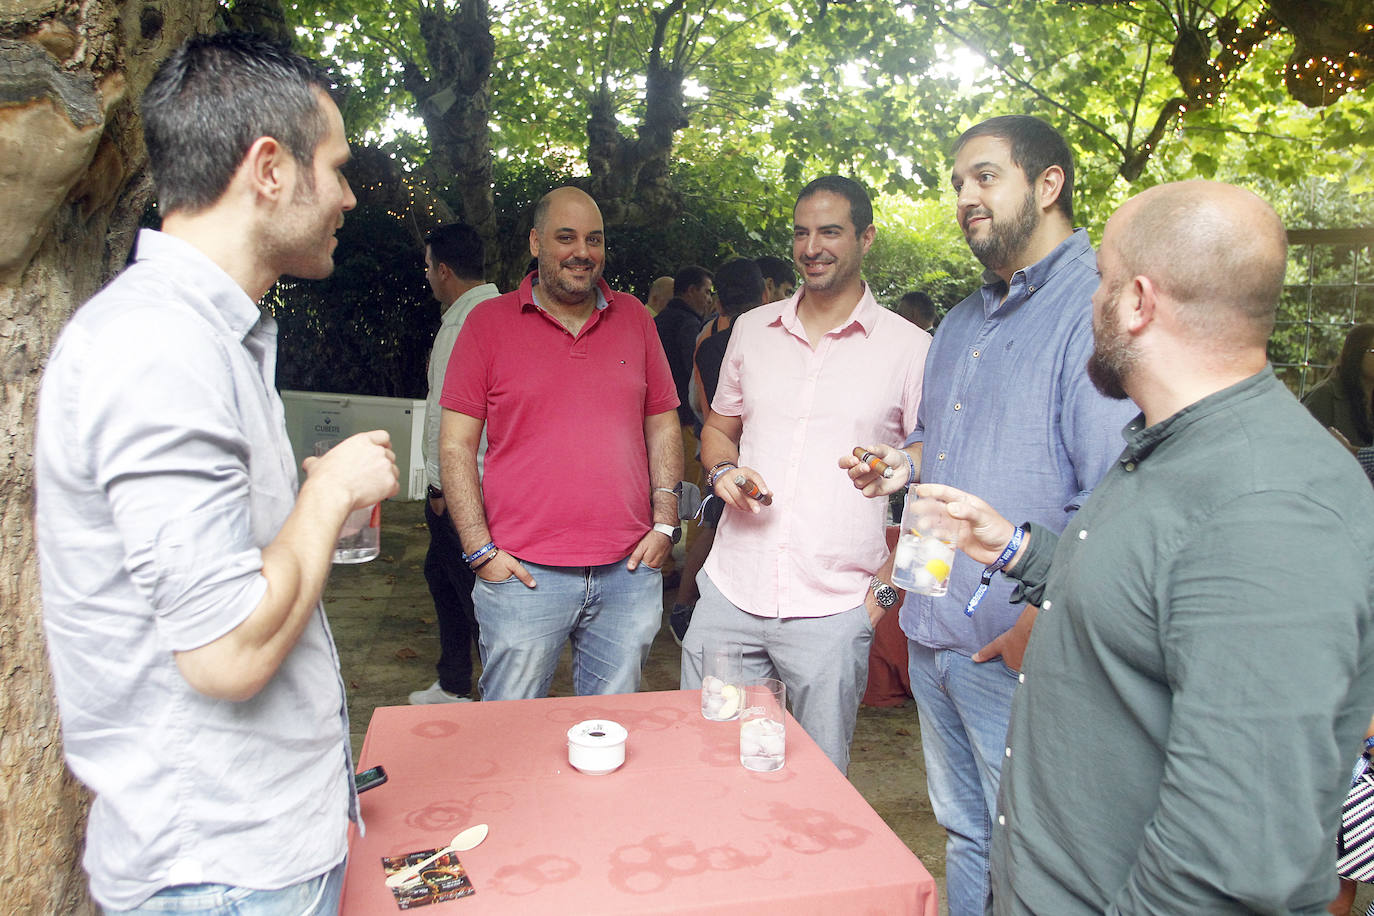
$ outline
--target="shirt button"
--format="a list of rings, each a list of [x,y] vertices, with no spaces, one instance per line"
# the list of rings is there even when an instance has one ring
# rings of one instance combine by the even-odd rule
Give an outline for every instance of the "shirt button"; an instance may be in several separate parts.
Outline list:
[[[1024,684],[1026,679],[1026,678],[1023,672],[1018,675],[1018,682]]]
[[[999,826],[1005,826],[1006,820],[1004,815],[998,814],[998,820]]]
[[[946,457],[946,453],[941,451],[938,455],[938,459],[943,461]]]
[[[972,355],[975,359],[976,358],[980,356],[980,351],[978,350],[974,350],[972,351]]]
[[[1133,461],[1129,461],[1125,463],[1124,467],[1127,472],[1133,472],[1136,468],[1136,463]]]
[[[957,411],[961,410],[961,403],[956,403],[953,408],[956,412]]]
[[[1047,600],[1042,604],[1041,609],[1047,611],[1052,608],[1052,601]]]
[[[1009,746],[1005,748],[1005,757],[1009,759],[1012,755],[1011,749]]]
[[[1077,535],[1079,540],[1085,540],[1088,536],[1086,529],[1081,529]]]
[[[1036,291],[1037,287],[1033,285],[1029,285],[1031,286],[1028,286],[1028,293],[1033,293]]]

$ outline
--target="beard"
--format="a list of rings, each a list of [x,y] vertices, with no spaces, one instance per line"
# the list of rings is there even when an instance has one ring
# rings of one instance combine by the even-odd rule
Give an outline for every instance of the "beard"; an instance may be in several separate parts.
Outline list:
[[[1121,286],[1112,289],[1109,302],[1103,310],[1101,320],[1094,322],[1094,349],[1087,363],[1086,369],[1090,380],[1094,386],[1103,396],[1116,400],[1126,400],[1130,397],[1124,387],[1124,379],[1135,366],[1138,356],[1129,337],[1120,326],[1116,307],[1121,294]]]
[[[589,297],[595,299],[597,283],[603,271],[592,261],[575,258],[570,258],[560,261],[552,257],[540,255],[538,273],[541,289],[562,305],[576,305],[584,303]],[[561,269],[565,267],[587,267],[592,268],[584,279],[564,274]]]
[[[1034,187],[1027,194],[1018,210],[1004,223],[994,216],[987,236],[979,240],[966,237],[971,250],[985,268],[995,271],[1012,266],[1010,262],[1024,251],[1039,222],[1039,215]],[[965,216],[965,220],[973,216],[989,216],[991,211],[975,210]]]

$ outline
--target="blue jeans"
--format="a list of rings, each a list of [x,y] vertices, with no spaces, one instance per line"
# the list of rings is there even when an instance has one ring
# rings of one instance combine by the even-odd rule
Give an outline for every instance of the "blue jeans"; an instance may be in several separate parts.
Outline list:
[[[220,884],[177,885],[163,889],[134,909],[117,911],[105,909],[105,913],[136,914],[192,914],[196,916],[333,916],[338,913],[346,863],[346,859],[326,873],[288,887],[276,890],[257,890]]]
[[[869,655],[874,632],[864,605],[823,617],[791,618],[760,617],[747,613],[730,602],[703,570],[697,577],[700,593],[687,634],[682,643],[680,685],[682,689],[699,689],[702,681],[701,651],[704,645],[731,644],[741,646],[745,680],[774,676],[783,682],[796,720],[842,773],[847,771],[858,709],[866,687]]]
[[[1012,698],[1019,676],[999,659],[978,663],[952,650],[933,650],[908,639],[909,667],[912,689],[917,704],[930,801],[937,820],[947,831],[946,862],[947,895],[950,916],[982,916],[989,896],[988,858]]]
[[[483,700],[529,699],[547,696],[563,646],[571,639],[573,650],[573,687],[578,696],[636,692],[643,666],[662,619],[662,578],[659,570],[641,563],[634,572],[627,571],[624,560],[599,566],[581,567],[544,566],[521,561],[537,583],[532,590],[514,577],[493,584],[478,577],[473,593],[483,670],[479,682]]]

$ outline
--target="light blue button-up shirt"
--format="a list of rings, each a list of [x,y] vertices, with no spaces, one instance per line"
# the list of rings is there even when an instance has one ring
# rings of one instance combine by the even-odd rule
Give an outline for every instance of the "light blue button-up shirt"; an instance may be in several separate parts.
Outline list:
[[[146,230],[139,237],[137,261],[73,316],[52,354],[41,387],[36,438],[37,522],[45,626],[69,766],[94,791],[84,860],[95,899],[108,908],[129,909],[166,885],[211,882],[273,890],[318,875],[343,860],[352,801],[347,716],[338,660],[321,606],[273,678],[254,698],[237,704],[198,694],[180,675],[172,653],[202,646],[232,630],[253,611],[265,593],[260,550],[274,539],[294,505],[297,475],[274,382],[277,329],[225,272],[187,242]]]
[[[1095,257],[1085,230],[1079,229],[1035,265],[1015,272],[1009,286],[989,271],[981,288],[951,310],[939,326],[926,363],[924,391],[916,428],[907,443],[923,442],[920,480],[953,486],[979,496],[1013,522],[1033,521],[1059,533],[1124,446],[1120,430],[1139,409],[1129,401],[1110,401],[1095,390],[1084,369],[1093,348],[1091,297],[1098,283]],[[1008,603],[1013,583],[998,574],[971,618],[963,612],[984,568],[959,552],[953,565],[948,594],[939,598],[908,594],[899,619],[905,635],[925,646],[972,654],[1013,625],[1023,607]]]

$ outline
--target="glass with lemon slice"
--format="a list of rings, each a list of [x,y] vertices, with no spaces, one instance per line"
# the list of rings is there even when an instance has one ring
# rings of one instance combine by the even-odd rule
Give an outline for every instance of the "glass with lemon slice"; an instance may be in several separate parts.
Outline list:
[[[949,576],[955,553],[955,528],[953,520],[945,513],[943,503],[929,498],[916,498],[913,492],[904,509],[900,534],[894,553],[893,584],[910,592],[937,597],[947,594]]]

